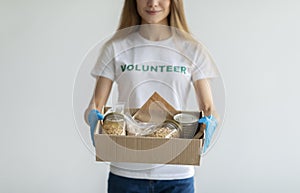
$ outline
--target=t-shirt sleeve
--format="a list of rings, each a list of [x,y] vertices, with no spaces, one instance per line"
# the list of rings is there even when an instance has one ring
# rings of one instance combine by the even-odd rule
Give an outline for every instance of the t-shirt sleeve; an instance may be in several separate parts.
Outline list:
[[[113,47],[111,44],[104,44],[100,52],[99,56],[97,59],[97,61],[91,72],[92,77],[96,77],[101,76],[109,79],[114,80],[115,74],[115,67],[114,63],[115,63]]]
[[[219,77],[219,72],[215,63],[212,57],[208,51],[207,48],[200,44],[197,47],[195,54],[194,63],[192,70],[192,80],[193,82],[200,79],[214,78]]]

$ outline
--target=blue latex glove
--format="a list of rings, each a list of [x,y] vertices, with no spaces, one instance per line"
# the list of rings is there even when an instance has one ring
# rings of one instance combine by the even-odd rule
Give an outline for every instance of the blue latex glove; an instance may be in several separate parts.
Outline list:
[[[88,115],[88,121],[90,126],[90,130],[92,142],[95,147],[94,138],[94,132],[96,128],[97,124],[99,120],[103,120],[104,118],[104,117],[98,110],[94,109],[90,111]]]
[[[211,116],[205,116],[198,120],[200,121],[197,122],[202,123],[206,125],[205,132],[205,140],[203,149],[203,153],[205,153],[210,144],[212,137],[217,126],[217,121],[214,116],[210,115]]]

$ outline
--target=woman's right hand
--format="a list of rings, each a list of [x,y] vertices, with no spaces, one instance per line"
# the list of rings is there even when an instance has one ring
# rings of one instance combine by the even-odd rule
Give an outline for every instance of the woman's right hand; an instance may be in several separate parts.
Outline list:
[[[97,81],[96,84],[94,93],[89,105],[89,106],[85,112],[84,117],[85,120],[90,127],[91,137],[94,146],[95,146],[94,139],[94,132],[96,128],[97,124],[99,120],[103,120],[104,118],[103,114],[100,113],[101,110],[105,105],[109,96],[111,88],[112,88],[113,81],[107,78],[103,77],[100,76]]]
[[[104,118],[104,117],[98,110],[94,109],[93,109],[89,111],[88,117],[88,121],[90,128],[91,137],[93,145],[95,146],[94,138],[94,134],[97,124],[99,120],[103,120]]]

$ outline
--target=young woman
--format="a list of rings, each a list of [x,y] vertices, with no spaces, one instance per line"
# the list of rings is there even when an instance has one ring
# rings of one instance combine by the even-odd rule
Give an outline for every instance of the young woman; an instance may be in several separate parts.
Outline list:
[[[93,134],[97,121],[103,119],[102,109],[105,105],[110,94],[113,82],[117,84],[119,94],[118,101],[125,102],[127,107],[138,108],[143,105],[153,92],[157,92],[162,96],[178,110],[184,110],[190,89],[193,84],[199,104],[199,110],[203,110],[205,117],[201,121],[205,123],[211,134],[215,128],[214,109],[211,91],[208,82],[208,78],[217,77],[218,73],[211,58],[202,45],[194,40],[190,35],[185,18],[183,6],[183,0],[125,0],[118,31],[111,40],[106,43],[92,73],[97,79],[94,95],[86,112],[85,117],[90,126],[93,141]],[[194,193],[194,170],[193,166],[174,165],[152,164],[122,163],[111,163],[108,184],[108,193],[131,193],[135,192],[146,193],[150,192],[161,193]]]

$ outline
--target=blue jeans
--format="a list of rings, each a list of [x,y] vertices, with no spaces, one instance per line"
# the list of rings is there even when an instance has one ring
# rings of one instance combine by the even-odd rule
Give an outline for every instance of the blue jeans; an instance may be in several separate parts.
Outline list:
[[[111,173],[109,173],[108,186],[108,193],[194,193],[194,179],[193,177],[185,179],[175,180],[156,180],[138,179],[128,178],[115,175]]]

